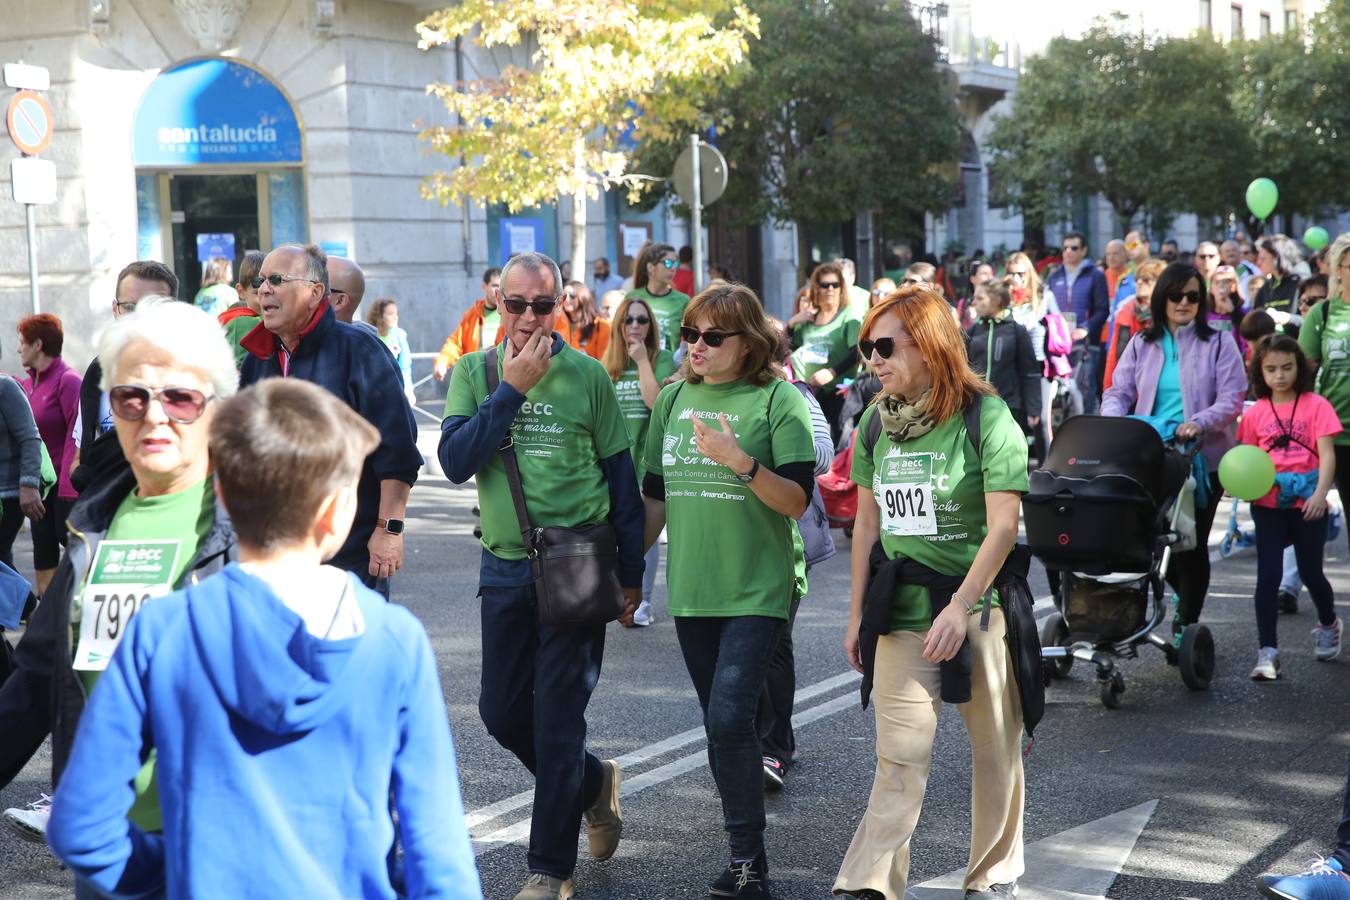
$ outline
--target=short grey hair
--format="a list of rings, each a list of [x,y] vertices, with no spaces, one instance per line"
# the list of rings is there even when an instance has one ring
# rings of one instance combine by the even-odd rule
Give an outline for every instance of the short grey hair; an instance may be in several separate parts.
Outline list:
[[[134,311],[115,320],[101,334],[98,341],[98,357],[102,370],[99,388],[106,393],[114,386],[119,358],[130,345],[144,342],[169,354],[185,368],[200,372],[211,384],[217,397],[223,399],[234,395],[238,389],[238,376],[234,360],[234,352],[216,318],[191,304],[162,295],[148,295],[139,301]]]
[[[319,245],[313,244],[286,243],[279,245],[276,249],[288,248],[301,250],[306,256],[307,267],[305,275],[308,279],[322,284],[326,295],[329,287],[327,263],[327,255]]]
[[[845,257],[838,257],[833,261],[842,268],[843,274],[853,279],[856,279],[856,267],[854,261]]]
[[[544,254],[536,252],[523,252],[510,257],[503,267],[500,276],[500,281],[504,285],[510,272],[515,268],[522,268],[525,272],[532,273],[546,268],[553,276],[555,285],[555,298],[560,297],[563,289],[563,280],[559,266],[553,259]]]

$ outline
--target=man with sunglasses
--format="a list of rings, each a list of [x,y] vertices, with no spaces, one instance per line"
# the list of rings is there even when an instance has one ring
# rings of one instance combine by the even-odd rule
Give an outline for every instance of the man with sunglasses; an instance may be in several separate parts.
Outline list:
[[[113,418],[107,395],[101,388],[102,369],[97,356],[90,363],[83,377],[79,399],[79,411],[72,436],[76,448],[70,475],[71,484],[78,491],[82,491],[102,473],[126,464],[113,431]],[[117,278],[110,307],[114,320],[130,314],[143,297],[154,295],[177,297],[178,279],[171,269],[162,263],[154,260],[137,260],[123,268]]]
[[[338,321],[329,299],[328,259],[319,247],[288,244],[275,249],[264,258],[258,292],[263,321],[240,342],[248,352],[241,369],[240,386],[245,387],[267,377],[295,377],[318,384],[339,397],[376,428],[382,437],[379,446],[365,461],[357,493],[357,508],[350,535],[330,564],[353,572],[368,586],[389,598],[389,580],[402,565],[404,518],[408,496],[424,461],[416,446],[417,428],[404,394],[402,376],[391,354],[369,333]]]
[[[535,786],[526,882],[515,900],[557,900],[571,896],[579,830],[578,811],[585,810],[591,856],[602,861],[615,853],[622,829],[618,797],[621,775],[616,761],[602,761],[586,750],[586,707],[600,673],[605,635],[604,625],[562,627],[539,623],[534,582],[501,451],[506,444],[516,456],[531,528],[584,526],[608,522],[616,533],[621,586],[627,603],[626,625],[639,604],[642,581],[644,512],[626,430],[611,380],[603,365],[567,344],[554,329],[563,284],[556,263],[540,253],[512,256],[503,269],[498,295],[504,337],[493,350],[498,386],[489,389],[487,352],[467,353],[452,372],[438,452],[443,471],[454,484],[477,478],[483,549],[480,566],[483,662],[479,711],[488,732],[534,774]]]
[[[497,300],[501,269],[491,266],[484,272],[482,280],[482,297],[474,302],[464,314],[454,333],[447,338],[433,362],[433,375],[439,381],[444,380],[445,376],[463,355],[496,343],[500,332],[501,317]]]
[[[1074,345],[1070,357],[1074,370],[1075,385],[1082,397],[1082,413],[1091,414],[1097,409],[1100,398],[1100,371],[1104,362],[1100,337],[1110,309],[1107,281],[1103,273],[1087,259],[1086,238],[1079,232],[1070,232],[1063,237],[1063,262],[1047,274],[1047,285],[1054,295],[1060,309],[1074,314],[1076,324],[1072,334]]]

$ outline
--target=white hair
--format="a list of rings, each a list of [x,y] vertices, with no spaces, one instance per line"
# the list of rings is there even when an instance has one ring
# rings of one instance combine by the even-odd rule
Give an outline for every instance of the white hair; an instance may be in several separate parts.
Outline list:
[[[106,392],[113,386],[119,358],[129,345],[144,342],[169,354],[185,368],[201,372],[212,385],[216,396],[223,399],[233,396],[239,390],[233,350],[216,318],[191,304],[162,295],[148,295],[140,299],[134,311],[117,319],[101,333],[98,343],[98,357],[102,370],[100,389]]]

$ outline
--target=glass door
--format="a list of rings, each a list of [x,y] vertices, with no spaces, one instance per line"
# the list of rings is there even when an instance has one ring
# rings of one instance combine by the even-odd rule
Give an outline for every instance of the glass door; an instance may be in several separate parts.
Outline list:
[[[205,262],[216,255],[231,259],[236,276],[239,262],[247,250],[262,248],[258,180],[255,174],[225,175],[189,175],[176,173],[168,177],[168,193],[174,269],[180,280],[179,299],[190,302],[200,287]]]

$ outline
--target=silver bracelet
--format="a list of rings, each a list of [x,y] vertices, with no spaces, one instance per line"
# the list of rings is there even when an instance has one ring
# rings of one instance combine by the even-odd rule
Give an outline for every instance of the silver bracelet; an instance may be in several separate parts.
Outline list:
[[[953,592],[952,598],[959,600],[966,609],[969,615],[973,615],[975,611],[974,605],[968,602],[957,592]]]

